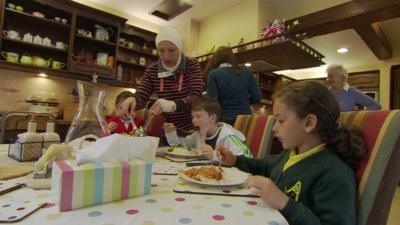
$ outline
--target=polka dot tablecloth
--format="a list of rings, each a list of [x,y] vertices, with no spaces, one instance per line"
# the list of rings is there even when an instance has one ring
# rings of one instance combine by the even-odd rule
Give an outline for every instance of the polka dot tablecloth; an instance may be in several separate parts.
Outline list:
[[[179,225],[229,224],[230,225],[240,224],[263,225],[288,225],[287,221],[279,212],[268,207],[259,198],[243,197],[220,196],[193,194],[187,194],[175,193],[171,190],[179,183],[178,177],[170,175],[153,175],[151,189],[151,194],[135,198],[64,212],[59,212],[56,200],[49,190],[36,191],[26,188],[19,189],[0,196],[0,215],[12,212],[11,208],[19,212],[28,209],[30,205],[40,204],[46,202],[44,206],[21,221],[13,224],[19,224],[74,225],[89,225],[93,224],[104,225],[166,225],[170,224]],[[173,166],[163,164],[159,164],[158,171],[169,173],[174,173],[181,165],[174,164]]]
[[[203,195],[187,194],[178,194],[171,191],[177,180],[177,176],[169,176],[153,175],[152,194],[130,199],[60,213],[50,191],[35,191],[25,188],[0,196],[0,204],[5,200],[18,202],[25,201],[29,203],[47,201],[45,206],[17,224],[29,224],[86,225],[93,224],[106,225],[133,224],[137,225],[196,224],[220,224],[283,225],[288,224],[284,218],[278,211],[271,209],[263,203],[260,198]]]

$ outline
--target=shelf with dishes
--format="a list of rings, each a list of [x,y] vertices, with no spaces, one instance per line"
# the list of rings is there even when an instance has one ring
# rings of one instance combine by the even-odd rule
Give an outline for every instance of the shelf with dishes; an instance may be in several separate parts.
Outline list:
[[[114,78],[114,68],[112,67],[107,66],[103,65],[99,65],[95,63],[89,63],[72,60],[71,63],[71,67],[70,71],[76,73],[78,73],[91,76],[95,74],[100,77],[110,78]]]
[[[41,45],[40,42],[36,43],[31,41],[27,41],[15,39],[13,38],[3,37],[2,40],[9,43],[21,46],[28,46],[37,48],[42,49],[49,50],[53,51],[66,53],[68,52],[67,47],[67,45],[63,42],[57,42],[54,44],[53,44],[50,42],[52,41],[47,38],[50,41],[45,42],[44,40]],[[31,38],[30,40],[32,40],[32,35]],[[43,44],[43,43],[47,43],[48,44]]]
[[[46,15],[38,11],[35,11],[30,13],[23,11],[18,10],[16,9],[12,9],[7,6],[6,10],[5,8],[6,16],[12,19],[16,19],[20,21],[21,22],[25,22],[29,24],[36,23],[41,23],[42,25],[51,26],[54,28],[70,29],[69,21],[67,18],[63,18],[56,16],[52,19],[46,18]]]
[[[158,59],[154,43],[155,33],[149,32],[134,27],[136,34],[124,33],[120,27],[125,27],[126,19],[71,1],[47,0],[0,0],[3,3],[1,9],[2,24],[0,26],[1,37],[0,38],[0,68],[27,72],[36,74],[42,72],[56,76],[75,79],[91,80],[93,75],[97,74],[99,83],[107,83],[114,86],[129,87],[134,87],[147,66]],[[119,64],[123,69],[123,77],[116,77]],[[127,39],[126,46],[119,43],[120,37]],[[118,58],[120,52],[128,56],[125,58]],[[135,49],[130,42],[135,43]],[[139,38],[143,35],[144,39]]]
[[[125,64],[136,67],[143,68],[147,68],[145,67],[147,66],[136,63],[127,61],[120,59],[118,59],[117,62],[120,63]]]
[[[115,47],[116,45],[116,44],[112,42],[104,40],[100,40],[92,37],[90,36],[85,36],[81,34],[75,34],[75,37],[84,41],[91,42],[97,44],[108,45],[106,46]]]
[[[134,53],[142,54],[148,56],[156,58],[158,58],[157,51],[158,50],[154,49],[153,48],[152,53],[148,51],[140,50],[133,47],[129,47],[124,45],[118,44],[118,47],[121,49],[133,52]]]
[[[0,63],[6,68],[13,68],[16,66],[21,67],[23,71],[28,71],[43,72],[43,70],[48,71],[56,72],[65,71],[65,63],[58,61],[46,60],[40,57],[40,58],[35,61],[37,62],[31,61],[29,64],[27,61],[23,60],[25,63],[20,62],[16,61],[15,62],[8,60],[0,60]],[[33,60],[31,59],[25,59],[28,60]]]

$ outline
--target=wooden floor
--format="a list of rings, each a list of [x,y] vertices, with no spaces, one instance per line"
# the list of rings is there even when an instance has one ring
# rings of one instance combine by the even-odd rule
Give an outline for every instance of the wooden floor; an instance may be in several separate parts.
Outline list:
[[[394,196],[391,208],[388,219],[387,225],[398,225],[400,220],[400,187],[398,187],[396,191],[395,196]]]

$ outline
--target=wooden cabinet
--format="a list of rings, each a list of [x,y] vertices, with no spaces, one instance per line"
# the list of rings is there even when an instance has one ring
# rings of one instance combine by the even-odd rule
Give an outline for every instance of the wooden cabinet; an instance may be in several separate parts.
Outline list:
[[[85,15],[76,14],[76,18],[73,45],[73,51],[71,63],[71,72],[73,72],[91,75],[95,74],[104,78],[115,78],[115,66],[116,46],[119,29],[119,24],[113,21],[105,22],[100,22],[88,17]]]
[[[379,82],[380,78],[379,71],[377,70],[375,71],[369,71],[350,73],[348,75],[348,81],[349,85],[358,89],[362,91],[374,91],[379,92]],[[317,79],[313,79],[311,80],[316,81],[326,85],[326,78],[321,78]]]
[[[379,71],[367,71],[365,72],[350,73],[349,75],[348,82],[350,85],[359,89],[362,91],[379,91]]]
[[[71,25],[72,13],[56,7],[50,4],[43,4],[39,1],[18,0],[20,1],[3,1],[1,30],[3,34],[1,40],[1,45],[2,57],[0,63],[12,68],[16,68],[21,65],[25,70],[30,67],[35,67],[48,70],[61,71],[66,70],[66,65],[68,58],[68,47],[69,37],[71,30]]]
[[[254,106],[253,105],[253,110],[262,114],[271,114],[272,112],[272,105],[273,103],[272,98],[274,93],[278,90],[279,90],[285,85],[282,76],[272,73],[259,73],[257,75],[256,74],[259,85],[262,95],[262,99],[260,103]]]
[[[121,30],[118,43],[117,64],[117,80],[134,84],[137,84],[140,80],[140,78],[144,71],[146,66],[158,60],[157,51],[155,45],[155,41],[156,33],[148,31],[132,26],[128,25],[124,25]]]
[[[146,66],[158,59],[154,41],[156,34],[133,26],[125,25],[126,19],[91,8],[69,0],[0,0],[0,30],[3,34],[0,40],[1,55],[0,60],[0,67],[10,69],[36,73],[43,72],[52,75],[75,79],[91,80],[93,74],[97,74],[99,82],[108,83],[115,86],[122,86],[133,87],[144,71]],[[122,75],[118,76],[118,66],[122,66]]]

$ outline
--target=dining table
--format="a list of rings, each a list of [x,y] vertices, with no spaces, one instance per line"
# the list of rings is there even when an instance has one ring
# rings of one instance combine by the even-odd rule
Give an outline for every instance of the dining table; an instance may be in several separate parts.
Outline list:
[[[27,224],[88,225],[92,224],[107,225],[138,225],[201,224],[228,224],[233,225],[237,224],[266,225],[287,225],[288,223],[279,211],[266,205],[261,198],[250,194],[242,187],[218,187],[196,186],[192,188],[193,184],[181,179],[177,172],[187,167],[185,162],[175,162],[158,156],[153,163],[153,170],[150,194],[141,196],[63,212],[58,211],[57,198],[50,189],[23,187],[0,195],[0,219],[6,220],[14,218],[25,210],[31,210],[31,205],[44,205],[14,224]],[[33,166],[34,161],[21,163],[9,158],[7,154],[8,145],[0,144],[0,167],[14,165]],[[0,185],[9,182],[32,182],[32,174],[8,180],[0,180]]]

